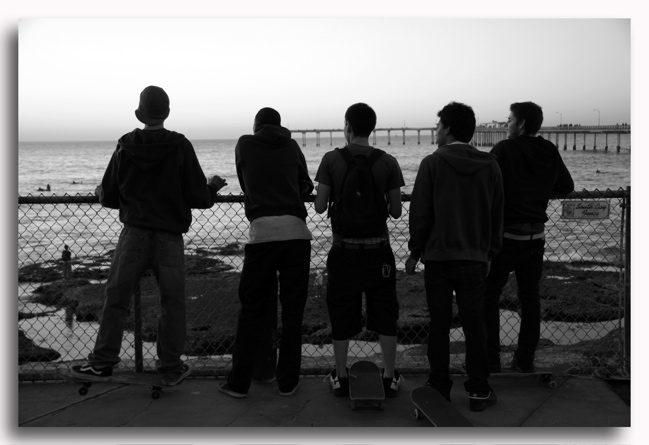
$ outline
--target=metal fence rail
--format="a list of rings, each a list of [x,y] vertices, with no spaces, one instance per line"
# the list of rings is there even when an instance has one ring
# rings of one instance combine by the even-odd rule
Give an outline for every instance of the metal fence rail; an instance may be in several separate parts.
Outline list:
[[[548,208],[544,275],[541,284],[543,322],[537,364],[571,363],[576,373],[626,374],[629,370],[629,338],[625,329],[625,310],[630,306],[627,275],[628,264],[630,189],[575,192],[561,199],[552,199]],[[54,379],[56,370],[84,360],[93,347],[103,300],[103,286],[121,227],[117,211],[103,208],[94,196],[19,196],[18,212],[19,328],[36,346],[21,354],[20,379]],[[193,211],[194,222],[185,237],[187,284],[188,339],[185,354],[198,375],[224,375],[229,372],[238,308],[237,290],[249,225],[243,212],[243,196],[220,196],[213,209]],[[397,259],[397,287],[400,304],[399,337],[397,367],[404,372],[427,372],[426,343],[429,316],[426,305],[422,265],[416,275],[408,277],[403,270],[407,256],[409,196],[403,194],[403,217],[389,222],[393,250]],[[307,223],[313,235],[309,294],[303,326],[303,374],[324,374],[333,367],[333,351],[326,305],[326,258],[330,245],[331,232],[327,218],[314,212],[312,196],[307,203],[308,214]],[[154,367],[157,318],[157,290],[154,277],[146,274],[141,280],[140,307],[130,315],[122,347],[122,368],[141,370]],[[501,299],[501,338],[503,363],[507,364],[516,345],[519,320],[515,280],[511,277]],[[611,205],[609,218],[595,220],[562,218],[562,204],[566,199],[574,201],[606,201]],[[380,360],[380,348],[374,333],[365,331],[352,342],[350,359]],[[458,322],[451,331],[452,367],[462,368],[464,360],[463,334]],[[61,250],[66,243],[73,252],[71,278],[62,280]]]

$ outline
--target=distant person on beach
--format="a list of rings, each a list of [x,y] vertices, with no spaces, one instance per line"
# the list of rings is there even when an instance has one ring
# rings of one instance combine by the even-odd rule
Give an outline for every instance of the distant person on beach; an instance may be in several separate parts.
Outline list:
[[[437,139],[438,150],[423,159],[419,168],[411,197],[409,221],[410,238],[409,243],[410,255],[406,262],[406,272],[413,275],[419,260],[425,264],[425,286],[428,309],[431,318],[428,343],[429,376],[425,385],[437,389],[449,402],[453,381],[449,378],[450,342],[449,337],[452,319],[452,305],[454,292],[465,340],[467,381],[463,384],[469,395],[469,408],[474,411],[482,411],[497,402],[497,396],[488,383],[489,372],[487,359],[483,317],[483,300],[485,281],[491,259],[501,247],[503,201],[502,176],[494,155],[482,152],[469,144],[475,131],[476,119],[472,107],[452,101],[438,112]]]
[[[350,339],[362,331],[363,309],[363,292],[366,303],[367,329],[378,333],[383,363],[382,375],[386,396],[395,397],[402,381],[401,374],[395,369],[399,307],[396,290],[395,258],[391,248],[386,220],[389,216],[400,218],[402,210],[400,189],[405,185],[399,164],[393,156],[370,145],[369,137],[376,125],[376,114],[368,104],[358,103],[348,107],[344,117],[344,135],[348,145],[325,153],[314,179],[319,183],[315,200],[315,210],[319,213],[328,212],[332,227],[333,241],[327,260],[327,304],[332,331],[335,365],[329,377],[329,384],[335,396],[346,396],[350,393],[347,360]]]
[[[68,245],[64,245],[64,249],[61,251],[62,269],[62,273],[63,279],[67,279],[71,277],[71,252]]]
[[[543,122],[542,108],[533,102],[511,103],[508,121],[508,138],[496,144],[490,152],[496,156],[502,173],[505,196],[503,246],[501,251],[493,258],[485,292],[485,318],[489,364],[491,372],[501,372],[500,351],[500,322],[499,299],[511,271],[515,272],[521,311],[521,320],[517,349],[510,364],[512,368],[522,372],[533,372],[535,352],[540,338],[540,305],[539,282],[541,278],[545,243],[544,224],[548,219],[546,211],[551,194],[566,194],[574,190],[573,180],[555,145],[537,134]]]
[[[190,142],[184,135],[165,129],[164,122],[169,114],[169,98],[162,88],[151,85],[142,91],[135,115],[144,125],[144,129],[135,129],[120,138],[101,182],[95,192],[103,206],[119,210],[119,219],[124,224],[114,253],[105,288],[105,301],[94,349],[88,357],[88,364],[72,366],[72,374],[101,382],[111,376],[114,365],[118,365],[125,320],[131,305],[131,297],[146,268],[151,268],[156,276],[160,294],[160,315],[157,334],[157,369],[165,386],[177,385],[190,373],[180,357],[184,349],[186,333],[185,286],[185,266],[183,236],[188,230],[192,220],[191,208],[212,208],[218,192],[227,183],[217,175],[207,181]]]
[[[234,150],[237,174],[244,197],[245,215],[250,222],[249,241],[245,247],[245,253],[239,288],[240,309],[233,354],[233,366],[226,382],[220,384],[217,390],[235,398],[245,398],[250,388],[257,350],[265,339],[269,307],[274,307],[274,299],[278,298],[276,289],[279,281],[282,328],[276,372],[279,395],[291,397],[300,386],[299,378],[301,365],[302,337],[302,321],[308,292],[312,235],[306,225],[307,211],[303,200],[313,191],[313,183],[309,176],[305,158],[297,142],[291,138],[291,132],[281,125],[280,113],[271,108],[262,108],[255,116],[252,135],[241,135]]]

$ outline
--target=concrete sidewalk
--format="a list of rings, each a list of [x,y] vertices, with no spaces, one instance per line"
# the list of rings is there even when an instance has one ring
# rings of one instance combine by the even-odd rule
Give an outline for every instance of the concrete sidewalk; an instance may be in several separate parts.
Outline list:
[[[66,382],[20,383],[18,389],[19,406],[18,425],[23,427],[113,427],[118,426],[141,427],[398,427],[420,428],[432,426],[428,421],[415,419],[409,391],[425,382],[424,375],[407,375],[398,398],[388,399],[385,410],[367,409],[352,411],[348,398],[334,397],[322,377],[302,377],[300,389],[291,397],[280,397],[275,384],[254,382],[247,398],[235,399],[218,392],[216,385],[224,379],[204,378],[189,378],[180,386],[164,389],[159,399],[152,400],[148,387],[107,383],[93,384],[86,396],[78,395],[80,385]],[[452,404],[477,427],[630,427],[631,409],[601,380],[589,377],[560,378],[554,390],[534,376],[491,377],[490,383],[498,395],[498,403],[483,412],[470,412],[462,376],[453,376]]]

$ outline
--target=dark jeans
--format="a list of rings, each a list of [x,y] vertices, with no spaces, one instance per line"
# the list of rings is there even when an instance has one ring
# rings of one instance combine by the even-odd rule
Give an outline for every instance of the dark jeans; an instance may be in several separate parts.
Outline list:
[[[118,363],[126,317],[131,305],[131,298],[140,279],[147,268],[151,267],[156,277],[160,295],[160,315],[157,334],[157,352],[159,360],[158,370],[163,373],[179,371],[182,367],[181,355],[184,350],[186,334],[185,287],[185,265],[183,239],[181,234],[174,234],[138,228],[126,225],[121,232],[107,279],[104,306],[94,350],[89,356],[89,364],[99,366],[114,365]]]
[[[436,388],[449,399],[452,385],[449,372],[450,358],[450,342],[449,338],[452,315],[453,290],[455,292],[459,315],[465,337],[466,353],[466,367],[468,378],[464,385],[467,392],[481,392],[491,390],[488,383],[489,371],[487,361],[484,325],[483,320],[483,300],[486,269],[486,263],[470,261],[425,261],[425,283],[427,302],[431,319],[428,343],[428,359],[431,367],[429,378],[432,387]]]
[[[290,240],[246,245],[244,262],[239,287],[240,310],[234,347],[232,370],[228,377],[228,385],[237,392],[247,393],[251,383],[257,348],[262,339],[259,335],[266,335],[267,313],[271,298],[278,298],[272,291],[278,280],[282,327],[276,376],[279,388],[291,389],[298,383],[301,363],[302,331],[302,321],[307,297],[309,280],[311,245],[309,240]]]
[[[493,258],[485,292],[485,307],[484,316],[487,335],[487,348],[490,364],[500,364],[500,321],[499,300],[503,288],[507,283],[510,272],[515,272],[521,311],[521,320],[517,350],[514,355],[525,366],[532,364],[540,335],[540,303],[539,282],[541,278],[545,242],[544,238],[526,241],[521,241],[504,238],[502,251]]]

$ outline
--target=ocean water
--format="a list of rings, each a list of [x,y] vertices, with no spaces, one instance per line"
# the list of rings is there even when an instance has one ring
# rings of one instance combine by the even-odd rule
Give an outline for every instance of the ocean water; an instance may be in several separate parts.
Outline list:
[[[22,207],[19,212],[19,267],[30,263],[59,258],[62,244],[73,241],[75,255],[93,257],[114,247],[121,225],[117,222],[108,224],[104,219],[112,210],[101,208],[87,212],[88,206],[57,206],[48,204],[43,206]],[[21,142],[19,148],[19,195],[61,196],[66,195],[92,195],[100,182],[116,145],[114,142]],[[630,136],[625,134],[618,154],[615,148],[616,140],[612,142],[609,151],[604,151],[602,139],[598,137],[598,150],[592,150],[593,139],[586,140],[587,150],[580,150],[584,143],[578,137],[577,144],[578,150],[559,150],[574,179],[576,190],[616,190],[630,185]],[[241,212],[229,211],[226,205],[215,209],[216,218],[209,217],[210,213],[194,212],[195,221],[186,237],[187,250],[223,245],[234,242],[246,243],[248,224]],[[235,140],[199,140],[192,142],[204,172],[208,176],[215,174],[225,178],[228,185],[221,190],[222,195],[238,195],[242,192],[236,175],[234,156]],[[377,137],[376,145],[396,157],[401,167],[405,182],[404,193],[411,193],[421,160],[438,148],[423,135],[419,145],[416,136],[407,136],[405,142],[393,136],[389,146],[387,137]],[[603,236],[597,240],[594,248],[586,242],[573,243],[565,248],[555,245],[547,258],[554,261],[564,261],[568,258],[613,262],[619,259],[617,230],[611,231],[603,227]],[[312,137],[302,149],[306,159],[310,175],[313,179],[324,153],[345,143],[342,137],[331,139],[323,134],[320,147]],[[313,245],[314,264],[323,264],[329,248],[328,241],[329,229],[324,218],[314,212],[307,221],[315,239]],[[394,244],[407,247],[407,218],[389,222]],[[239,269],[241,259],[238,255],[219,258]],[[399,260],[404,260],[408,253],[403,247],[395,251]],[[594,224],[593,229],[603,224],[619,227],[620,221],[607,222]],[[605,258],[602,254],[607,248],[618,258]],[[40,192],[39,188],[45,189],[49,184],[51,192]],[[295,139],[302,145],[301,134]],[[492,147],[478,147],[485,152]],[[564,230],[555,225],[554,231]],[[50,228],[45,234],[43,228]]]
[[[100,182],[116,145],[114,141],[97,142],[19,142],[18,191],[19,196],[36,195],[92,194]],[[578,134],[576,151],[572,151],[572,137],[568,142],[568,150],[563,150],[563,139],[559,140],[560,152],[575,181],[575,189],[600,190],[624,188],[630,185],[630,135],[623,135],[621,141],[621,153],[616,152],[617,138],[609,137],[609,151],[604,151],[604,137],[599,135],[597,142],[598,150],[593,150],[593,135],[587,135],[586,150],[582,150],[583,142],[582,136]],[[241,190],[236,175],[234,160],[234,148],[237,140],[200,140],[192,141],[200,163],[206,176],[217,174],[227,180],[228,185],[221,190],[222,194],[240,194]],[[422,135],[421,144],[417,144],[417,136],[407,136],[404,146],[401,136],[393,135],[389,146],[387,136],[378,136],[376,145],[396,157],[401,167],[405,182],[404,192],[411,193],[419,164],[424,157],[435,150],[437,146],[430,143],[430,135]],[[328,135],[322,134],[320,146],[316,146],[315,138],[308,138],[306,146],[302,147],[311,177],[314,178],[323,155],[327,151],[344,145],[343,137],[334,137],[331,143]],[[51,192],[40,192],[39,188],[45,189],[49,183]],[[294,135],[298,143],[302,144],[301,135]],[[492,147],[477,147],[488,152]]]

